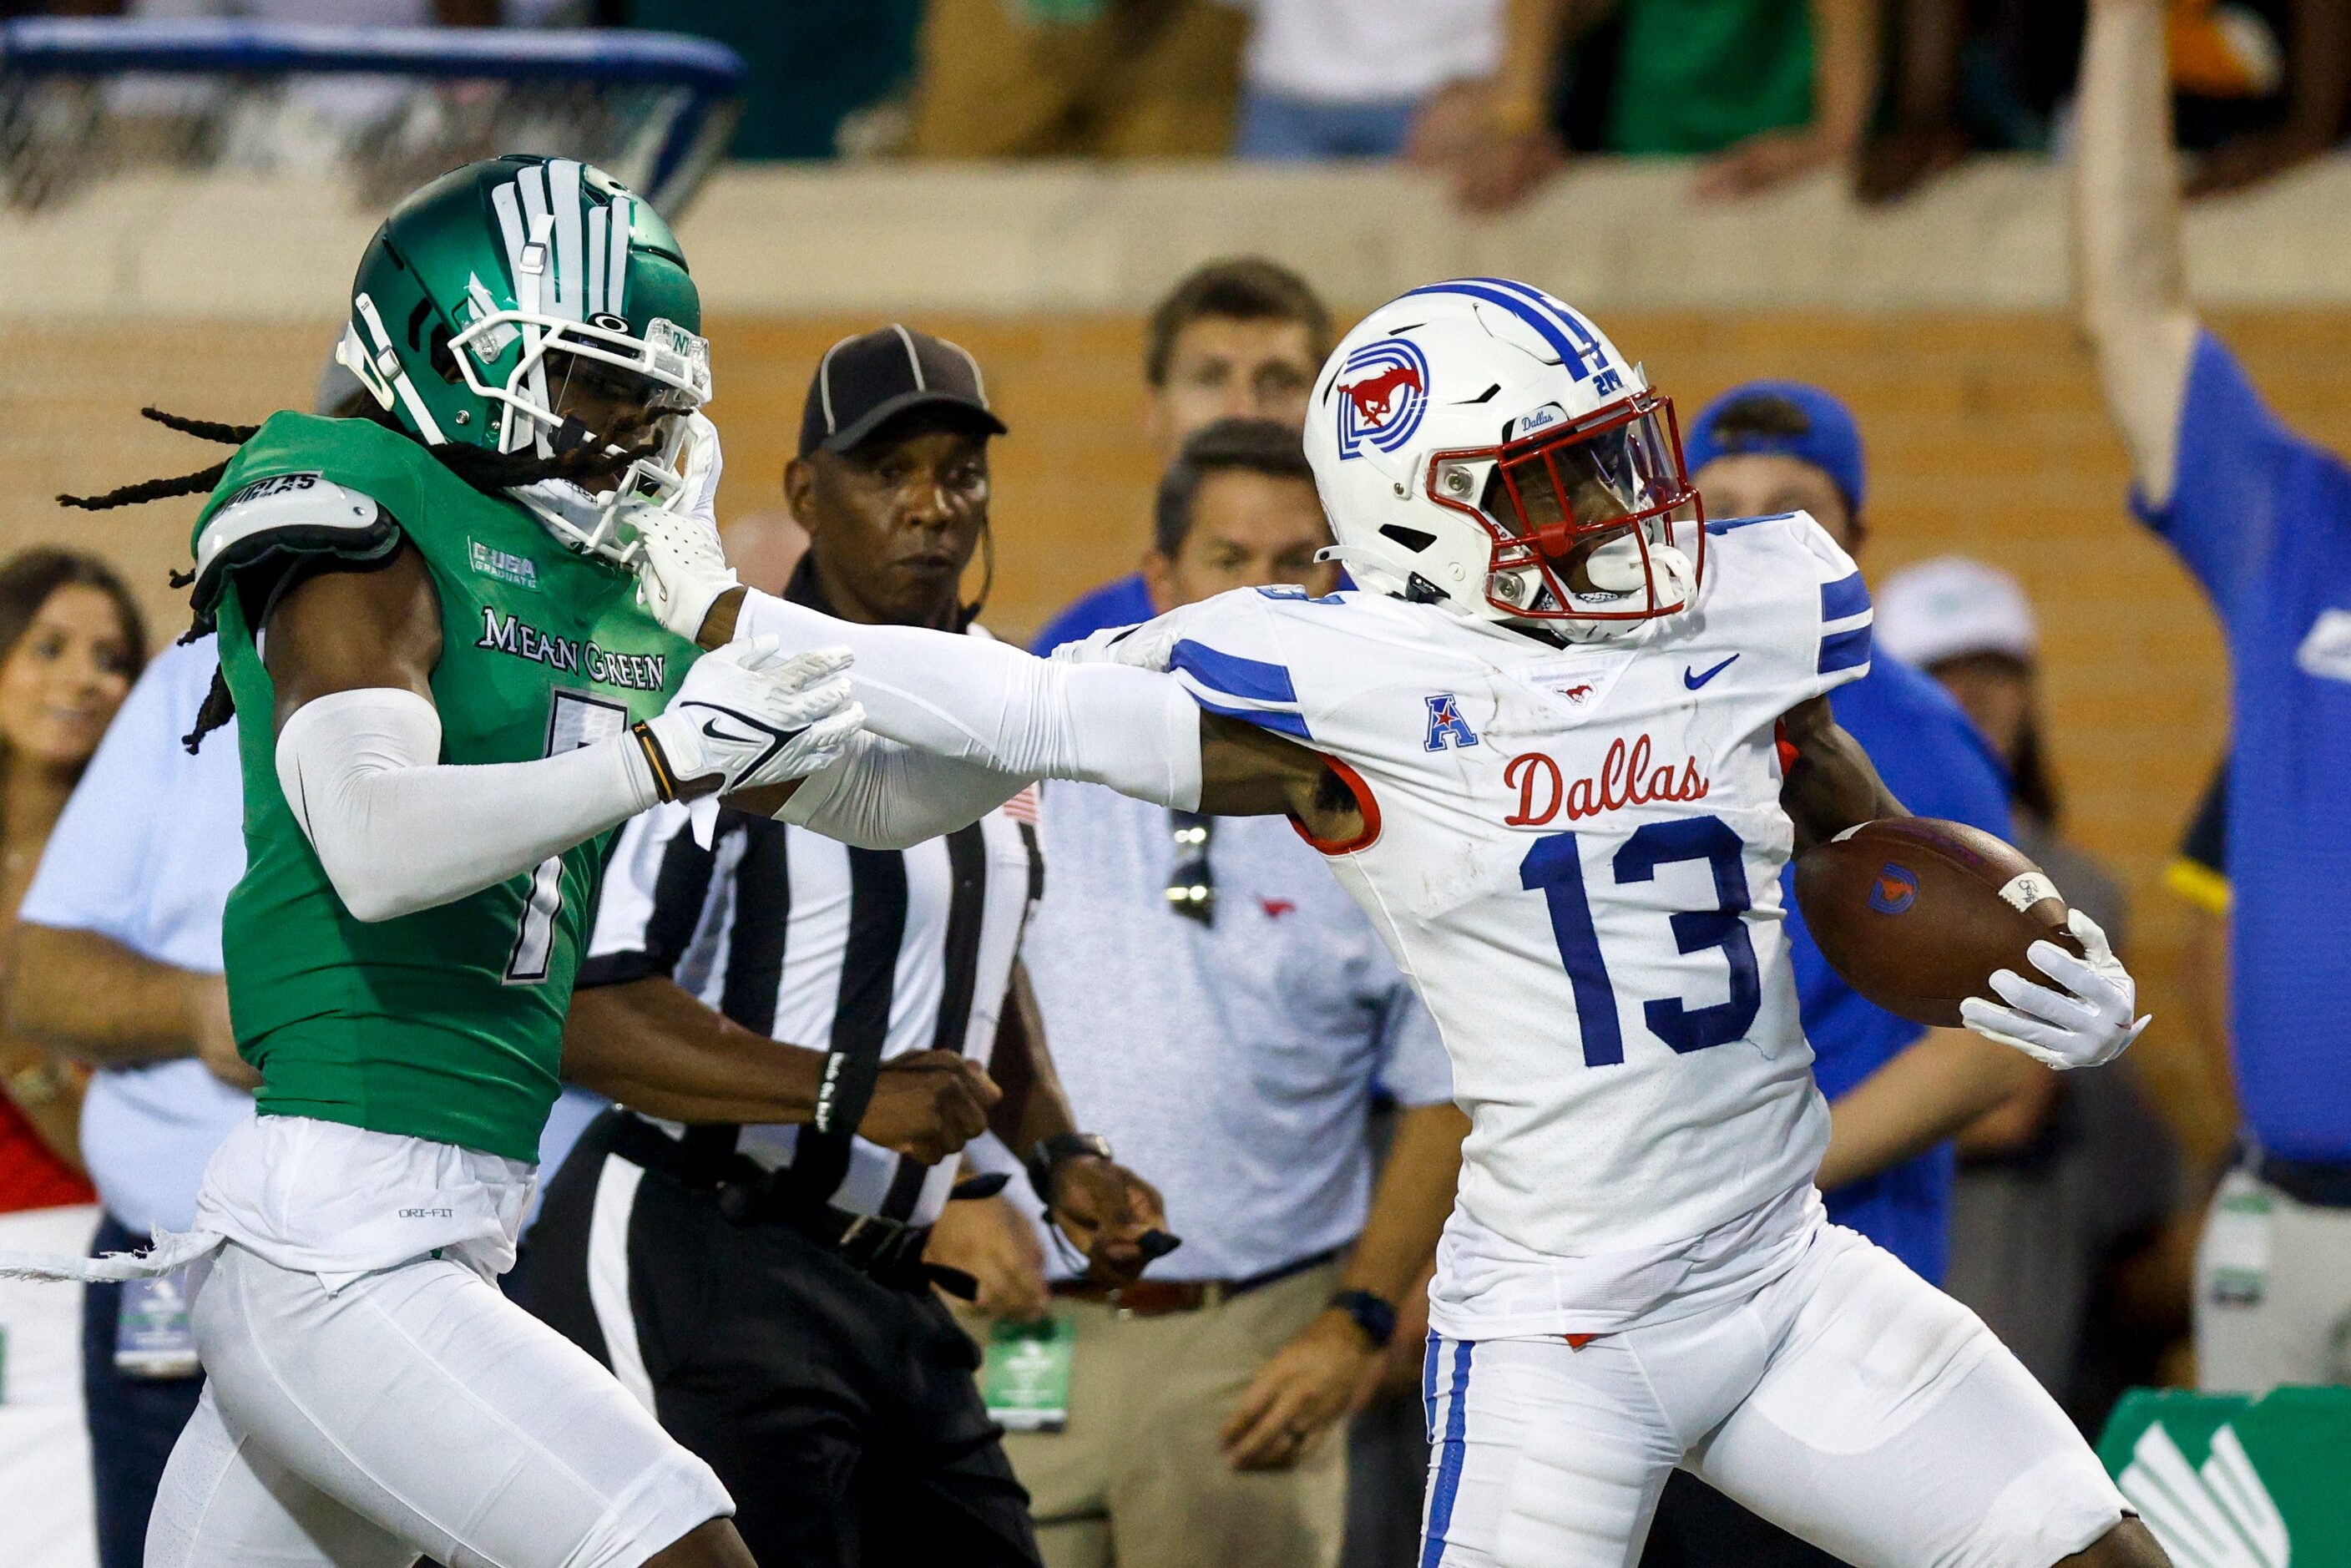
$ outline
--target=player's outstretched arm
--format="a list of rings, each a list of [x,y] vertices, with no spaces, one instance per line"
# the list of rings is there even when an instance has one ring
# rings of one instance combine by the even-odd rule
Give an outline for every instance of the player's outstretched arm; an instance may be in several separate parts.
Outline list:
[[[2188,301],[2181,234],[2179,178],[2172,144],[2166,12],[2162,0],[2095,0],[2091,8],[2076,103],[2078,142],[2073,176],[2080,312],[2095,350],[2109,411],[2130,450],[2137,486],[2150,506],[2163,507],[2172,490],[2179,430],[2199,325]]]
[[[1005,802],[1038,778],[922,751],[869,732],[855,736],[836,762],[812,777],[778,788],[731,796],[729,805],[803,826],[858,848],[902,850],[956,831]],[[1316,753],[1239,721],[1204,713],[1200,716],[1201,809],[1223,816],[1290,813],[1323,841],[1349,841],[1362,834],[1363,820],[1359,804]]]
[[[1836,723],[1827,695],[1811,698],[1790,710],[1781,721],[1780,738],[1793,749],[1793,759],[1785,771],[1781,800],[1794,825],[1796,849],[1800,852],[1865,821],[1911,815],[1885,784],[1861,744]]]
[[[518,874],[666,798],[786,779],[823,765],[858,727],[837,653],[784,660],[774,647],[750,647],[697,662],[668,711],[627,734],[550,758],[509,764],[455,766],[440,763],[441,725],[429,682],[441,653],[438,597],[420,554],[408,546],[371,571],[329,566],[287,591],[266,624],[263,653],[276,690],[276,765],[285,797],[344,904],[361,921],[385,920],[464,897]]]
[[[1179,682],[1161,669],[1042,660],[1005,643],[914,628],[849,623],[741,586],[726,563],[715,530],[695,519],[660,514],[642,522],[641,597],[663,625],[711,649],[770,636],[788,648],[837,643],[855,653],[854,688],[871,734],[890,745],[861,744],[843,768],[802,787],[780,815],[833,836],[878,846],[915,842],[967,822],[1040,777],[1094,782],[1166,806],[1234,815],[1292,812],[1321,836],[1323,823],[1361,823],[1353,799],[1315,753],[1245,724],[1205,714]]]

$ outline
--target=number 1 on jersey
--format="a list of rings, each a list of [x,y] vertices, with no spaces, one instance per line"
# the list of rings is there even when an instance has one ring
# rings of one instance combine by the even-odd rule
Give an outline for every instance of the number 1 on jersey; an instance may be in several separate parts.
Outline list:
[[[1645,824],[1629,837],[1612,860],[1618,885],[1652,881],[1658,867],[1684,861],[1706,861],[1712,870],[1717,903],[1714,908],[1674,913],[1668,917],[1678,951],[1685,956],[1719,948],[1729,966],[1729,995],[1725,1002],[1692,1009],[1679,997],[1646,999],[1642,1009],[1649,1029],[1678,1053],[1697,1051],[1745,1037],[1760,1009],[1761,994],[1758,962],[1743,917],[1751,905],[1743,862],[1743,842],[1721,819],[1709,816]],[[1521,887],[1544,893],[1553,932],[1576,1005],[1586,1065],[1621,1064],[1625,1053],[1614,991],[1601,951],[1585,887],[1576,833],[1546,835],[1531,845],[1521,863]]]
[[[549,856],[535,867],[528,894],[503,977],[507,984],[536,984],[546,979],[554,944],[555,921],[561,906],[561,857]]]
[[[547,979],[555,945],[556,924],[562,906],[562,858],[557,854],[543,861],[534,869],[503,977],[505,984],[535,985]],[[619,735],[626,729],[630,715],[623,705],[584,693],[557,687],[551,695],[545,757],[551,757]]]

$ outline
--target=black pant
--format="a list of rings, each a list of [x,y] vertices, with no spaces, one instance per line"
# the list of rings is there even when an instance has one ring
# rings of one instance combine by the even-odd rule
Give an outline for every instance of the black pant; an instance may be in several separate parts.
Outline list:
[[[114,1358],[121,1285],[96,1282],[86,1287],[83,1343],[86,1420],[90,1440],[100,1568],[141,1568],[151,1511],[171,1451],[196,1406],[203,1385],[202,1375],[165,1380],[130,1378],[116,1371]],[[92,1255],[141,1249],[149,1239],[131,1232],[110,1214],[103,1217],[92,1243]]]
[[[1026,1493],[1015,1479],[972,1379],[979,1354],[926,1286],[882,1284],[784,1222],[731,1222],[712,1193],[651,1170],[639,1184],[625,1238],[628,1293],[635,1333],[664,1427],[713,1467],[737,1500],[736,1524],[756,1559],[772,1568],[1037,1568]],[[592,1124],[549,1187],[511,1291],[517,1301],[610,1365],[611,1356],[587,1288],[591,1219],[616,1113]]]
[[[1687,1472],[1677,1469],[1667,1479],[1641,1563],[1641,1568],[1844,1568],[1843,1561],[1757,1516]]]

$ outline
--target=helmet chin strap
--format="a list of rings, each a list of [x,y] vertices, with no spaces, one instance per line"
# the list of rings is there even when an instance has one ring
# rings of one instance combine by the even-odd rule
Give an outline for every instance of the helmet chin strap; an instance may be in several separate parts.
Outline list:
[[[1361,586],[1378,591],[1401,592],[1410,577],[1409,568],[1401,568],[1386,550],[1365,545],[1332,544],[1320,548],[1313,558],[1316,563],[1336,562]]]

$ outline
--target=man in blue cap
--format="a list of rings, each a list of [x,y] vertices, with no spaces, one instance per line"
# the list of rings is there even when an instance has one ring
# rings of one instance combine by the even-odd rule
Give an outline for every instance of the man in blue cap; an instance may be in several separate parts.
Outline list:
[[[1786,904],[1804,1029],[1815,1053],[1815,1079],[1832,1103],[1832,1139],[1818,1177],[1832,1220],[1859,1230],[1938,1285],[1946,1265],[1954,1134],[2046,1070],[1963,1030],[1923,1029],[1868,1003],[1832,972],[1805,927],[1790,890]],[[1865,542],[1865,463],[1861,437],[1849,410],[1823,389],[1795,382],[1756,381],[1730,389],[1698,413],[1687,444],[1687,461],[1709,518],[1808,512],[1856,559]],[[1961,821],[2010,837],[2006,771],[1956,702],[1932,678],[1879,652],[1866,676],[1832,694],[1835,719],[1865,747],[1895,795],[1917,814]],[[1662,1498],[1643,1568],[1823,1568],[1837,1561],[1677,1471]]]

